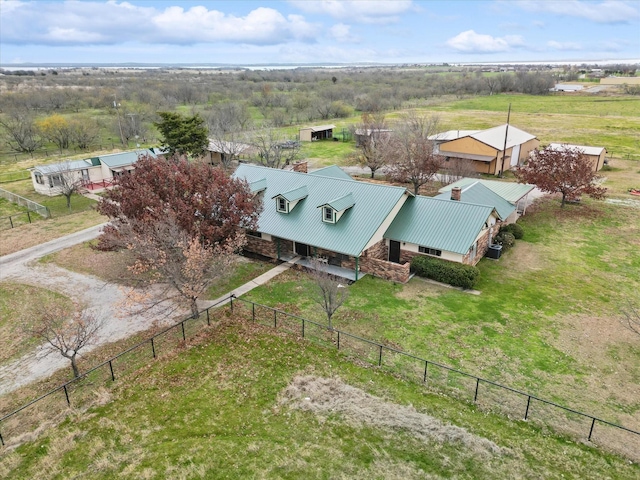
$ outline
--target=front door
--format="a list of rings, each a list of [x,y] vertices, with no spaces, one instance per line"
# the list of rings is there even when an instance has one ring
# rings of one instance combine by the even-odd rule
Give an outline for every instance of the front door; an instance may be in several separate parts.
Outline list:
[[[392,262],[396,263],[400,263],[400,242],[390,240],[389,249],[389,261]]]
[[[304,257],[308,257],[310,249],[309,245],[303,243],[295,242],[295,253]]]

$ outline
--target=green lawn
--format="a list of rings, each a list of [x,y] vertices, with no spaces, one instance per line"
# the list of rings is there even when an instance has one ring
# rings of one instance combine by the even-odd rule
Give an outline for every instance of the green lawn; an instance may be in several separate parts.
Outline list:
[[[240,257],[233,270],[228,276],[210,286],[203,299],[214,300],[227,293],[237,288],[269,270],[275,266],[274,264],[267,262]]]
[[[35,192],[31,180],[23,180],[6,184],[3,188],[11,192],[19,195],[36,202],[49,208],[53,218],[76,212],[87,210],[93,207],[97,202],[81,195],[73,194],[71,200],[71,209],[67,208],[66,203],[66,199],[63,195],[53,196],[42,195]]]
[[[638,478],[640,468],[621,458],[559,436],[528,423],[513,421],[499,415],[478,412],[474,406],[427,392],[419,384],[407,383],[373,368],[364,368],[345,360],[338,352],[285,336],[274,335],[270,330],[233,319],[200,335],[193,344],[157,361],[146,360],[146,366],[128,377],[119,377],[113,389],[102,389],[96,405],[85,412],[71,410],[69,418],[60,425],[0,456],[0,476],[13,479],[52,478],[226,478],[323,479],[327,478],[388,479],[459,478]],[[409,430],[392,425],[382,427],[374,423],[387,419],[369,408],[374,399],[363,403],[361,397],[342,397],[349,410],[319,414],[281,404],[283,390],[300,374],[336,378],[385,402],[395,411],[410,406],[417,412],[463,428],[480,439],[494,441],[503,451],[492,454],[476,445],[449,438],[434,439],[427,430],[417,437]]]
[[[620,325],[620,305],[631,298],[640,305],[640,243],[640,216],[637,209],[589,202],[560,211],[557,201],[542,204],[535,215],[533,209],[521,222],[526,232],[525,237],[498,262],[483,259],[480,263],[481,278],[476,288],[483,293],[478,296],[432,285],[416,277],[404,286],[367,276],[351,286],[351,297],[334,318],[335,327],[384,343],[388,343],[427,359],[447,364],[560,402],[640,430],[640,401],[630,392],[640,381],[640,337],[635,337]],[[311,300],[313,285],[305,273],[287,272],[268,284],[248,293],[246,298],[321,321],[321,311]],[[612,391],[608,386],[610,381],[620,386]]]

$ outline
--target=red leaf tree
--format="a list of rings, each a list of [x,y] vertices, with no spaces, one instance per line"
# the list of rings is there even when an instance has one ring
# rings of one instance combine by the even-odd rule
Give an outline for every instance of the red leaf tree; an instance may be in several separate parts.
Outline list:
[[[135,170],[119,178],[116,187],[105,195],[98,205],[98,211],[111,219],[99,240],[98,248],[108,250],[125,248],[133,252],[133,263],[128,267],[133,276],[130,282],[143,289],[129,292],[129,298],[134,298],[144,311],[166,301],[175,307],[185,303],[194,318],[198,316],[197,299],[214,279],[221,277],[231,262],[232,255],[244,245],[244,229],[256,229],[261,204],[253,197],[246,181],[230,177],[221,169],[204,163],[192,163],[182,159],[157,159],[142,156],[136,164]],[[145,289],[152,293],[145,295]]]
[[[514,171],[515,175],[519,182],[534,184],[542,191],[550,193],[562,193],[562,206],[563,208],[567,200],[576,199],[585,194],[595,199],[603,199],[606,194],[606,188],[600,186],[597,182],[601,178],[593,169],[593,164],[580,149],[564,146],[560,149],[551,149],[535,150],[527,163]]]

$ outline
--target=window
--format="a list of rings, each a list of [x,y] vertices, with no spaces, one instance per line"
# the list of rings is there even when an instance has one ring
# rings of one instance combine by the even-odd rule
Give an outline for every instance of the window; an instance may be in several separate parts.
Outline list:
[[[441,256],[443,251],[435,249],[427,247],[419,246],[419,252],[434,256]]]
[[[55,175],[50,175],[49,178],[49,184],[51,188],[56,186],[60,186],[62,183],[62,179],[61,175],[57,174]]]
[[[261,232],[248,230],[246,233],[250,236],[260,238],[262,238],[262,236]]]
[[[332,208],[330,207],[324,207],[323,210],[323,221],[331,223],[334,223],[334,212]]]
[[[288,213],[287,204],[287,200],[281,197],[278,197],[277,200],[277,209],[279,212]]]
[[[44,184],[44,180],[42,174],[38,172],[37,171],[34,175],[36,183],[43,185]]]

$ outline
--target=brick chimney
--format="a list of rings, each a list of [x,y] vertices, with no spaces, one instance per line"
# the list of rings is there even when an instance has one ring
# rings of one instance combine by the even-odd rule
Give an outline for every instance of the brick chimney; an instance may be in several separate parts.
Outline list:
[[[293,164],[293,171],[303,173],[308,173],[308,165],[306,161],[300,161],[302,162],[297,162]]]
[[[455,187],[451,189],[451,200],[458,201],[462,200],[461,199],[461,188],[459,187]]]

